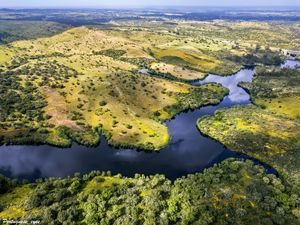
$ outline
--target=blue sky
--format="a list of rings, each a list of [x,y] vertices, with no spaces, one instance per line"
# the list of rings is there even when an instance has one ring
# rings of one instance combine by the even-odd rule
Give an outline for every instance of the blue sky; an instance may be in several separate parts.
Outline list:
[[[0,7],[97,7],[110,6],[114,7],[123,6],[121,7],[130,6],[142,7],[145,6],[171,6],[182,5],[191,6],[195,5],[208,6],[300,6],[300,0],[246,0],[248,1],[240,0],[177,0],[107,0],[45,0],[0,0]]]

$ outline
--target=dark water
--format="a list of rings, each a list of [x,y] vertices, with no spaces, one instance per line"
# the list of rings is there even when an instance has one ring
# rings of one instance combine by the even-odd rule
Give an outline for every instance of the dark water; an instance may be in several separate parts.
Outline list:
[[[196,123],[197,119],[205,115],[212,115],[217,109],[250,103],[249,96],[245,91],[236,85],[242,81],[251,81],[254,73],[254,69],[244,69],[234,75],[225,77],[210,75],[203,81],[199,81],[192,83],[195,85],[212,82],[217,82],[230,89],[230,93],[219,105],[205,107],[177,115],[173,120],[166,122],[172,139],[168,147],[164,148],[160,152],[148,153],[141,151],[119,149],[109,146],[103,137],[101,143],[97,148],[89,148],[75,144],[69,149],[62,149],[46,145],[40,146],[0,146],[0,173],[13,178],[33,180],[38,178],[51,177],[64,177],[73,175],[76,172],[87,173],[93,170],[98,170],[105,171],[110,170],[113,174],[120,173],[126,176],[132,176],[136,173],[142,173],[146,175],[159,173],[164,174],[170,179],[174,179],[190,173],[201,171],[206,168],[229,157],[242,158],[250,158],[245,155],[238,154],[227,149],[219,143],[207,137],[202,136],[196,128]],[[263,163],[268,173],[275,173],[277,172]],[[295,67],[295,61],[289,60],[284,65]]]

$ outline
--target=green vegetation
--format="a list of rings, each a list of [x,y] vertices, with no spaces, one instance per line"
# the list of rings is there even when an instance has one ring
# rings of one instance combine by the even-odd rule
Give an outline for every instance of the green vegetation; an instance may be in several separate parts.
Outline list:
[[[7,44],[17,40],[31,39],[50,36],[57,34],[66,30],[70,27],[59,23],[51,22],[27,21],[11,21],[7,20],[5,21],[0,21],[0,44]]]
[[[228,91],[219,85],[209,84],[197,87],[171,80],[157,78],[137,73],[138,67],[124,58],[141,57],[149,57],[139,44],[135,44],[121,35],[116,35],[110,32],[95,30],[82,27],[72,29],[55,36],[27,41],[18,41],[1,47],[0,59],[2,63],[0,69],[1,85],[0,123],[1,135],[0,143],[45,143],[65,147],[70,146],[72,140],[85,145],[98,145],[100,133],[104,134],[110,144],[126,147],[139,148],[150,150],[158,150],[167,145],[169,141],[169,136],[167,128],[162,121],[172,118],[175,114],[187,109],[209,104],[217,104]]]
[[[180,94],[174,93],[173,94],[176,99],[178,99],[178,104],[167,106],[163,109],[171,116],[172,116],[178,113],[178,112],[190,109],[195,109],[200,107],[198,106],[215,105],[216,105],[220,103],[220,97],[223,96],[227,95],[229,93],[227,89],[223,88],[219,85],[213,84],[209,84],[198,87],[192,87],[190,88],[188,93],[184,95]]]
[[[259,106],[275,113],[282,114],[294,118],[300,118],[300,107],[299,109],[300,101],[300,71],[293,69],[272,69],[271,71],[261,68],[257,72],[257,76],[255,76],[252,83],[241,83],[240,86],[246,89],[250,93],[252,101]]]
[[[19,13],[11,13],[5,9],[0,11],[0,18],[7,20],[0,23],[0,144],[48,144],[67,147],[74,141],[87,146],[97,145],[101,134],[105,136],[109,143],[116,146],[154,150],[159,150],[169,143],[170,137],[164,121],[185,110],[198,108],[205,105],[218,104],[229,91],[219,84],[189,85],[187,81],[202,79],[209,73],[228,75],[236,72],[246,65],[279,65],[285,58],[284,49],[300,50],[300,28],[299,23],[227,21],[221,20],[199,21],[162,18],[151,14],[151,19],[141,19],[123,12],[118,12],[118,19],[113,19],[113,12],[103,16],[102,25],[79,26],[74,28],[54,22],[10,21],[16,19],[52,18],[76,25],[98,18],[98,13],[64,11],[52,13],[19,11]],[[292,69],[259,68],[253,82],[239,84],[250,93],[254,105],[238,106],[216,112],[214,116],[206,116],[198,120],[197,125],[200,131],[222,143],[232,150],[247,154],[269,164],[279,172],[279,177],[266,173],[264,169],[250,161],[229,159],[202,172],[179,178],[173,182],[161,175],[147,176],[137,174],[134,178],[127,178],[120,175],[111,176],[110,172],[92,172],[82,177],[78,174],[64,179],[48,178],[31,183],[19,182],[0,176],[0,224],[5,223],[5,219],[38,221],[42,224],[122,225],[139,224],[205,225],[212,224],[300,224],[300,121],[300,72]],[[147,68],[150,74],[158,76],[147,75],[137,72],[142,68]],[[260,16],[273,17],[272,12],[263,12]],[[286,16],[286,12],[281,12],[280,16]]]
[[[86,145],[98,145],[100,134],[104,134],[110,143],[119,146],[152,150],[158,150],[167,145],[170,139],[167,128],[163,122],[181,111],[211,104],[217,104],[228,92],[219,85],[206,85],[194,87],[184,82],[204,78],[209,72],[226,75],[236,72],[245,64],[279,64],[284,58],[280,48],[299,49],[298,38],[288,45],[287,39],[300,29],[292,24],[274,24],[262,22],[224,22],[178,21],[170,24],[149,22],[141,20],[121,20],[114,24],[73,28],[63,32],[68,26],[50,22],[24,22],[24,27],[19,29],[23,22],[13,21],[2,21],[0,25],[8,38],[0,39],[6,44],[0,46],[0,78],[1,82],[0,125],[0,143],[46,143],[61,146],[69,146],[73,140]],[[137,73],[141,67],[148,68],[151,73],[159,74],[160,78]],[[271,42],[265,36],[270,37]]]
[[[97,52],[93,52],[94,54],[99,55],[104,55],[112,58],[117,59],[124,55],[127,52],[123,50],[120,50],[108,49],[106,50],[105,50]]]
[[[203,23],[191,21],[187,24],[183,22],[159,26],[141,21],[119,21],[117,25],[107,26],[103,29],[80,27],[71,29],[51,37],[41,38],[36,37],[52,35],[65,29],[67,27],[48,22],[44,27],[48,32],[39,31],[42,26],[39,22],[26,22],[24,26],[33,29],[37,26],[31,37],[24,32],[22,39],[33,38],[29,40],[17,41],[7,40],[11,44],[0,46],[1,106],[0,115],[1,143],[48,143],[60,146],[69,146],[72,139],[87,145],[96,145],[99,141],[99,135],[104,133],[110,144],[114,145],[152,150],[157,150],[167,145],[170,139],[167,128],[162,121],[172,118],[175,114],[187,109],[218,103],[228,91],[218,85],[206,85],[199,87],[193,87],[181,81],[201,79],[208,73],[229,74],[237,71],[245,64],[279,64],[283,58],[279,46],[288,47],[285,39],[286,35],[299,28],[289,25],[275,25],[283,33],[277,32],[276,41],[257,43],[257,38],[261,38],[256,29],[262,29],[265,35],[275,35],[272,25],[266,23],[220,22]],[[160,74],[161,78],[151,77],[137,72],[141,66],[148,68],[151,72]],[[233,39],[232,33],[241,33],[242,40]],[[13,21],[12,26],[20,26],[21,22]],[[258,36],[248,36],[251,32]],[[298,44],[296,39],[293,44]]]
[[[119,176],[112,176],[108,173],[93,172],[80,178],[78,175],[72,178],[39,180],[32,184],[17,184],[1,176],[1,182],[9,186],[0,197],[1,206],[0,219],[17,219],[40,220],[41,224],[125,224],[225,224],[298,224],[297,217],[300,213],[295,209],[299,204],[299,196],[291,193],[291,190],[285,187],[281,180],[273,175],[267,175],[262,167],[255,165],[250,161],[242,161],[229,159],[203,172],[180,178],[173,182],[160,175],[151,176],[137,175],[133,179]]]
[[[241,83],[240,85],[248,90],[252,99],[257,106],[250,105],[233,107],[233,108],[217,111],[214,116],[206,116],[198,120],[197,126],[201,132],[213,138],[227,146],[229,149],[244,153],[267,163],[276,169],[284,179],[287,184],[296,194],[300,194],[300,168],[299,164],[300,154],[300,126],[299,117],[300,81],[300,71],[293,69],[278,69],[267,71],[264,69],[259,69],[254,79],[253,83]]]
[[[300,148],[299,138],[300,136],[299,121],[288,118],[281,115],[277,115],[266,110],[250,105],[245,106],[239,106],[224,110],[217,111],[214,116],[205,116],[198,121],[198,126],[201,132],[219,141],[228,147],[229,149],[241,152],[249,155],[267,163],[275,168],[286,178],[292,183],[295,182],[299,183],[300,167],[298,162],[300,155],[299,146]]]
[[[190,21],[177,21],[174,24],[166,26],[163,22],[157,27],[158,22],[152,23],[140,21],[119,21],[115,30],[128,31],[123,35],[132,40],[142,42],[148,50],[149,54],[157,60],[157,63],[150,67],[160,73],[169,73],[177,77],[185,79],[194,79],[198,76],[195,72],[202,74],[211,73],[226,75],[231,74],[237,71],[244,65],[262,64],[273,65],[278,65],[284,60],[281,49],[299,49],[300,46],[297,37],[294,43],[290,43],[290,37],[294,37],[295,33],[299,32],[299,27],[295,24],[289,25],[285,24],[261,22],[234,22],[216,21],[212,22]],[[127,30],[121,26],[131,26]],[[151,45],[147,47],[147,41],[151,41]],[[132,27],[139,27],[138,32]],[[185,73],[180,68],[190,71]],[[145,28],[141,28],[144,24]],[[184,75],[179,74],[184,73]]]
[[[37,135],[33,135],[38,128],[44,126],[46,118],[43,114],[43,108],[47,104],[45,100],[41,95],[37,87],[30,82],[25,82],[24,85],[21,85],[17,76],[13,76],[1,74],[0,77],[0,99],[1,103],[0,108],[0,127],[1,131],[0,138],[0,143],[4,142],[9,143],[12,141],[19,143],[26,139],[33,142]],[[38,133],[43,137],[43,132]],[[36,126],[39,122],[40,126]]]

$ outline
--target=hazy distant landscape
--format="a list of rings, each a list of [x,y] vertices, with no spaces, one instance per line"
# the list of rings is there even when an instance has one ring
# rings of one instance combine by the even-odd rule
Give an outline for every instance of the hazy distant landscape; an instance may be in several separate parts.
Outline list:
[[[109,9],[100,8],[0,8],[0,175],[0,224],[36,223],[41,224],[187,224],[300,224],[300,7],[195,7],[161,6],[134,8],[113,7]]]

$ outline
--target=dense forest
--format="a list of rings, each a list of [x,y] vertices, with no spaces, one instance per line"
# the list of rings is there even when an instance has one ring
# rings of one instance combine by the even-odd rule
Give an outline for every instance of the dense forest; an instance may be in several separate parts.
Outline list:
[[[109,172],[103,173],[94,171],[82,177],[78,174],[65,179],[57,179],[53,178],[38,180],[34,183],[20,183],[1,176],[0,218],[11,219],[20,219],[30,221],[40,221],[40,224],[85,224],[89,225],[108,224],[126,225],[131,224],[221,224],[300,224],[296,217],[299,213],[296,209],[300,201],[298,193],[292,193],[290,188],[279,178],[272,174],[266,174],[264,168],[258,165],[254,165],[252,161],[229,159],[201,173],[193,174],[171,181],[162,175],[146,176],[137,174],[134,178],[127,178],[120,175],[111,176]]]

